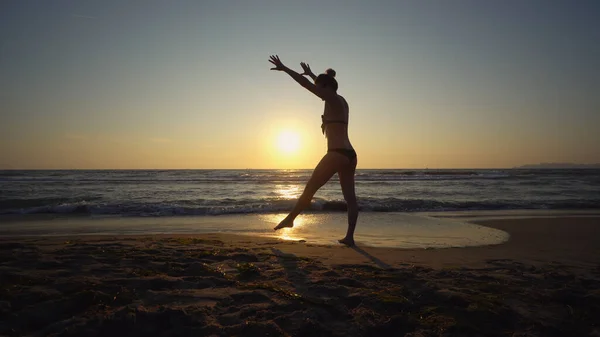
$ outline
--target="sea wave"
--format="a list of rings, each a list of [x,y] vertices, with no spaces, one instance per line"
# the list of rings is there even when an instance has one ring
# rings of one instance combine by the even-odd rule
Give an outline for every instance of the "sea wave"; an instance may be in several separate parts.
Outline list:
[[[24,176],[20,175],[10,176],[0,176],[0,182],[30,184],[34,183],[49,184],[65,184],[84,185],[107,184],[162,184],[166,183],[177,184],[206,184],[223,183],[256,184],[301,183],[305,183],[310,177],[310,173],[293,175],[253,175],[249,174],[235,175],[213,176],[164,177],[140,176],[134,177],[112,176],[86,177],[68,176]],[[459,180],[479,180],[513,178],[510,174],[503,173],[481,172],[427,172],[407,171],[409,172],[357,173],[354,179],[358,182],[379,182],[384,183],[398,181]],[[333,176],[332,180],[338,180],[337,176]]]
[[[87,201],[56,203],[32,206],[32,202],[23,207],[1,208],[0,214],[78,214],[101,215],[137,216],[166,216],[242,214],[288,212],[297,200],[291,199],[265,199],[261,200],[245,199],[238,200],[229,198],[225,199],[183,204],[179,203],[103,203]],[[408,212],[441,211],[496,210],[521,209],[596,209],[600,204],[600,200],[585,200],[577,199],[556,201],[550,200],[528,201],[493,200],[487,201],[445,201],[422,199],[377,198],[364,198],[359,201],[359,209],[363,212]],[[316,198],[312,202],[307,212],[346,212],[346,203],[342,200],[328,200]]]

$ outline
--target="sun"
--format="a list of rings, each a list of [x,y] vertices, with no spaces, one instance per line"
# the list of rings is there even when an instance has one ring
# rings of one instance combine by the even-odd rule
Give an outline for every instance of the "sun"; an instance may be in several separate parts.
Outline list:
[[[285,154],[290,154],[295,153],[299,150],[300,146],[300,137],[298,133],[293,131],[285,130],[280,132],[277,138],[277,146],[280,151]]]

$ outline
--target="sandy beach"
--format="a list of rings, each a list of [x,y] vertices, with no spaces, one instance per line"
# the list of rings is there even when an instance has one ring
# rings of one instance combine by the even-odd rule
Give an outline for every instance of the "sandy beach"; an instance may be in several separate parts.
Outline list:
[[[318,246],[307,243],[246,236],[216,234],[186,235],[32,237],[0,238],[0,336],[381,336],[600,336],[600,217],[554,217],[543,218],[488,220],[476,223],[509,232],[511,238],[503,244],[478,247],[438,249],[397,249],[364,247]]]

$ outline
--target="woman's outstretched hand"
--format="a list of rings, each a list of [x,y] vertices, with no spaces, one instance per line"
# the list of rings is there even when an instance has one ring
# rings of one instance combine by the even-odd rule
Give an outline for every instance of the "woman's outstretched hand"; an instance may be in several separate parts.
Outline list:
[[[301,66],[304,71],[301,75],[306,75],[310,77],[314,76],[310,68],[309,64],[302,62],[301,61]]]
[[[281,71],[285,69],[285,67],[279,58],[278,55],[271,55],[269,61],[270,62],[274,65],[276,66],[272,68],[270,69],[273,70]]]

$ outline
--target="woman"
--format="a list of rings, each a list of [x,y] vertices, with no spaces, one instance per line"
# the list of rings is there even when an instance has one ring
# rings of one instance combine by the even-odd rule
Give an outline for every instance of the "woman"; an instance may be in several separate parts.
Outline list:
[[[314,170],[302,194],[294,207],[287,217],[280,222],[274,229],[276,230],[287,227],[293,227],[293,221],[305,208],[309,206],[312,198],[319,188],[325,184],[334,174],[338,173],[343,195],[347,204],[348,216],[348,228],[346,236],[338,242],[350,246],[354,246],[354,232],[358,216],[358,207],[355,192],[354,176],[357,163],[357,156],[348,138],[348,117],[349,109],[348,104],[344,98],[337,94],[338,83],[335,79],[335,71],[328,69],[325,73],[315,77],[308,64],[300,63],[305,73],[299,74],[285,66],[277,55],[270,57],[270,61],[274,66],[271,70],[283,71],[289,75],[298,83],[325,101],[324,113],[322,117],[322,130],[327,139],[328,150]],[[314,79],[314,84],[302,76],[306,75]]]

